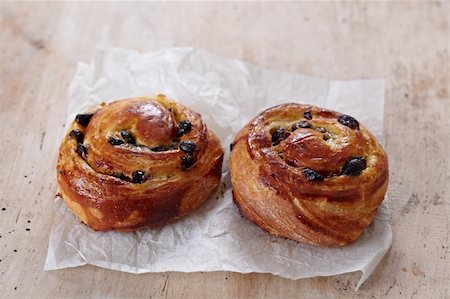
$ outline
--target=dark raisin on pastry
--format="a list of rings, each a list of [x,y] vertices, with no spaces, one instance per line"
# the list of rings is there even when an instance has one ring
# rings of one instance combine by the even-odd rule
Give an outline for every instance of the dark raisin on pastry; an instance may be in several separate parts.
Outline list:
[[[189,140],[188,140],[180,143],[179,148],[184,152],[188,154],[193,154],[195,152],[196,148],[196,144],[193,142]]]
[[[69,135],[71,138],[75,138],[77,143],[82,143],[84,138],[84,134],[79,130],[77,129],[75,129],[71,131]]]
[[[123,140],[115,138],[116,137],[110,137],[108,140],[108,141],[110,144],[115,146],[123,144],[124,142]]]
[[[182,157],[182,169],[185,170],[186,170],[192,166],[195,162],[195,158],[190,154],[187,155]]]
[[[325,128],[321,127],[318,127],[314,129],[319,132],[324,133],[326,132]]]
[[[292,127],[292,131],[294,131],[300,128],[309,128],[311,127],[309,123],[306,121],[302,121],[295,123]]]
[[[304,176],[310,181],[323,181],[324,179],[324,177],[320,174],[313,170],[308,168],[304,168],[303,171]]]
[[[329,132],[325,132],[324,134],[323,132],[323,138],[324,140],[328,140],[332,137],[330,133]]]
[[[337,120],[339,120],[337,121],[343,125],[344,125],[353,129],[359,129],[359,125],[358,121],[354,118],[348,115],[340,115]]]
[[[113,176],[119,179],[124,180],[130,180],[121,172],[115,172],[111,174]]]
[[[191,122],[187,120],[182,120],[178,125],[178,135],[179,137],[184,135],[190,132],[192,127]]]
[[[78,143],[77,146],[77,150],[80,156],[84,159],[86,159],[87,155],[87,149],[85,145],[81,143]]]
[[[125,142],[134,145],[136,145],[136,140],[132,133],[128,131],[125,130],[121,130],[120,133],[121,137],[123,138]]]
[[[167,150],[168,148],[164,145],[159,145],[150,149],[153,151],[156,152],[162,152]]]
[[[282,140],[286,139],[289,135],[288,131],[287,133],[283,128],[279,128],[273,133],[272,138],[272,145],[278,145]]]
[[[88,113],[86,114],[80,114],[76,115],[76,120],[81,126],[86,127],[89,123],[93,115],[93,113]]]
[[[304,115],[303,113],[305,119],[311,120],[312,118],[312,114],[310,110],[306,111],[305,110]]]
[[[342,169],[342,173],[343,175],[354,176],[358,176],[366,167],[366,161],[364,158],[360,157],[351,157],[351,158],[347,160]]]
[[[140,170],[139,170],[132,172],[132,182],[138,184],[140,184],[144,182],[145,180],[145,172]]]

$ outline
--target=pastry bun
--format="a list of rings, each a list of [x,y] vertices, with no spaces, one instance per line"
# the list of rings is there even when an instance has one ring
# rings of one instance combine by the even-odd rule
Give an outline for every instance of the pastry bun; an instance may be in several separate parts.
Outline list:
[[[388,160],[384,150],[371,133],[353,117],[336,112],[308,105],[294,104],[283,104],[263,111],[241,129],[232,144],[231,158],[229,162],[234,200],[242,215],[273,235],[315,245],[334,246],[342,246],[355,241],[372,221],[384,197],[388,183]]]
[[[197,113],[163,95],[121,100],[99,106],[92,110],[76,116],[61,144],[57,166],[57,176],[61,195],[66,204],[80,220],[93,229],[103,231],[112,230],[125,231],[148,227],[160,226],[183,216],[200,206],[218,185],[221,177],[223,150],[217,137],[210,131]]]

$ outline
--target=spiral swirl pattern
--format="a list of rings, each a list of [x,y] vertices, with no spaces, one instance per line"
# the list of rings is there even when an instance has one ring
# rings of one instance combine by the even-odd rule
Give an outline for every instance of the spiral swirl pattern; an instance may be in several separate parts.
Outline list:
[[[115,101],[109,104],[104,104],[85,114],[79,114],[71,125],[61,145],[57,165],[58,181],[62,197],[69,207],[80,220],[95,230],[130,230],[161,225],[185,215],[199,206],[219,184],[223,157],[223,151],[218,139],[206,126],[199,114],[162,95],[149,98],[138,98]]]
[[[243,215],[270,233],[279,236],[315,245],[336,246],[346,245],[357,239],[373,219],[377,209],[384,197],[388,181],[388,161],[385,152],[372,134],[354,118],[336,112],[307,105],[293,104],[284,104],[266,110],[258,115],[239,132],[234,141],[230,159],[230,167],[234,200]]]

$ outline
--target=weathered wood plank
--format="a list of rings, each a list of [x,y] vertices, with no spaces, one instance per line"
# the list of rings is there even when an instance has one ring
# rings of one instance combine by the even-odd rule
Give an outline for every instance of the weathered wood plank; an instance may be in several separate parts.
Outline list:
[[[0,162],[0,297],[96,297],[142,297],[197,298],[214,297],[241,298],[256,297],[277,298],[300,297],[415,297],[442,298],[450,296],[449,255],[450,176],[449,149],[449,37],[448,2],[336,3],[303,3],[0,3],[0,106],[1,132]],[[118,46],[146,51],[173,46],[194,46],[221,55],[244,60],[271,68],[339,79],[370,78],[385,78],[387,84],[385,122],[387,149],[390,161],[391,181],[389,188],[391,217],[394,235],[393,247],[358,294],[352,291],[358,274],[290,281],[267,274],[207,273],[169,273],[134,275],[101,269],[89,266],[53,272],[43,272],[50,226],[53,219],[52,200],[57,188],[54,169],[58,145],[64,130],[63,125],[67,103],[67,91],[78,61],[89,61],[95,50],[106,46]]]

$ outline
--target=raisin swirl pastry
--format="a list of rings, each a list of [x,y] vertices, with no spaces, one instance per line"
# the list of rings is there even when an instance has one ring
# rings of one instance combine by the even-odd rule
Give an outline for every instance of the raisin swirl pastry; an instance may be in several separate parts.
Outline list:
[[[223,154],[223,150],[217,137],[207,128],[200,115],[162,95],[149,98],[138,98],[115,101],[109,104],[103,104],[89,113],[77,115],[61,145],[57,164],[58,182],[62,197],[68,206],[79,219],[93,229],[102,231],[111,230],[125,231],[162,225],[185,215],[198,207],[220,183]]]
[[[273,235],[315,245],[334,246],[343,246],[357,239],[373,219],[376,212],[384,197],[388,182],[388,161],[385,152],[372,134],[355,119],[350,116],[312,106],[296,104],[283,104],[264,111],[243,127],[233,141],[231,156],[229,161],[234,200],[242,215]]]

